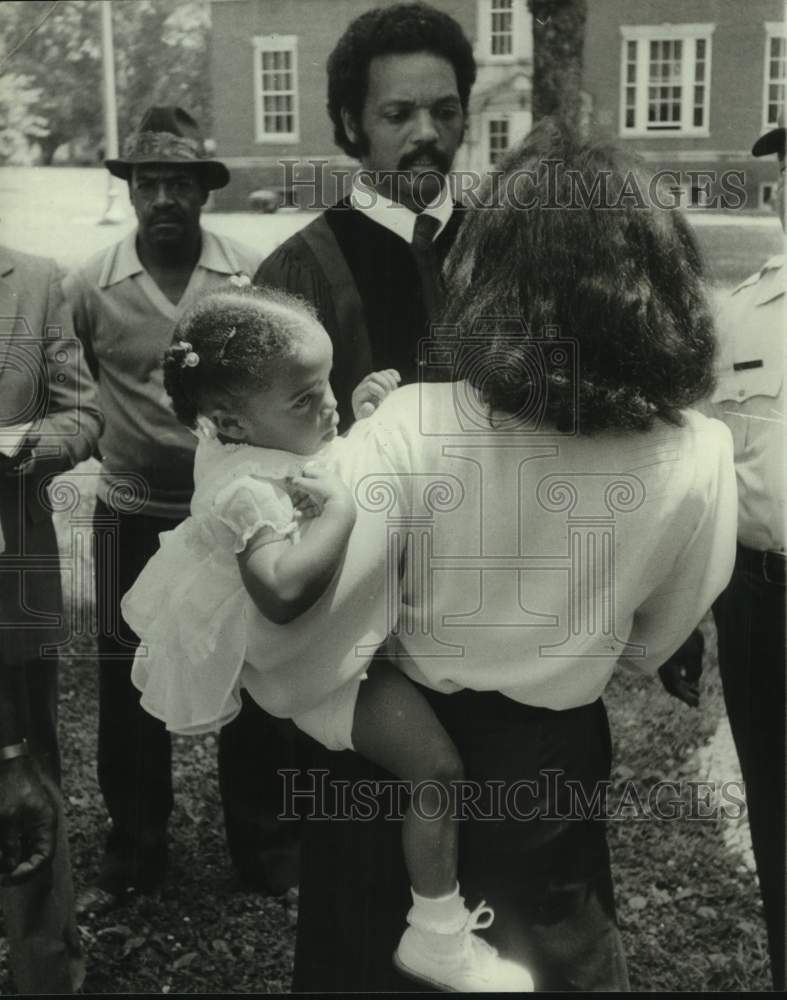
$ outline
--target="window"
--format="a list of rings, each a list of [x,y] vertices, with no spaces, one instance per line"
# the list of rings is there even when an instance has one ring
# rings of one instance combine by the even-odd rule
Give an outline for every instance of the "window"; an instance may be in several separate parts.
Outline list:
[[[763,126],[764,130],[776,127],[780,113],[784,109],[785,99],[785,86],[787,58],[787,43],[784,36],[784,25],[779,23],[766,23],[765,81]]]
[[[513,54],[513,23],[514,19],[513,0],[491,0],[490,11],[491,16],[490,31],[490,54],[494,56],[509,56]]]
[[[477,14],[479,27],[479,54],[482,59],[505,62],[511,62],[528,57],[532,52],[532,34],[529,15],[526,6],[526,0],[478,0]]]
[[[290,142],[298,140],[297,46],[297,37],[271,35],[254,38],[254,89],[256,142]]]
[[[509,120],[506,118],[488,119],[488,160],[491,167],[495,167],[508,149],[510,144]]]
[[[694,134],[708,135],[711,37],[714,25],[682,25],[623,27],[621,115],[621,135]]]
[[[501,160],[509,150],[519,142],[532,129],[532,113],[528,110],[509,111],[495,110],[482,114],[482,134],[485,147],[486,167],[493,169],[499,165]]]

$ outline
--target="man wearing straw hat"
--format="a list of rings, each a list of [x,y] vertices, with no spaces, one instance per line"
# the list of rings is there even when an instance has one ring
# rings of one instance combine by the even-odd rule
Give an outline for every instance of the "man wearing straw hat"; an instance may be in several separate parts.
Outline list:
[[[199,216],[211,190],[224,187],[231,177],[224,163],[208,157],[198,125],[185,110],[172,106],[148,108],[120,158],[105,161],[110,173],[127,181],[138,224],[135,230],[70,275],[65,285],[76,328],[98,386],[107,426],[100,442],[102,461],[94,524],[97,538],[95,574],[98,623],[99,696],[98,777],[111,822],[94,902],[101,907],[129,890],[153,891],[163,880],[168,862],[166,828],[173,803],[170,738],[162,723],[145,714],[129,676],[138,640],[122,620],[119,601],[158,546],[158,533],[172,529],[188,514],[193,485],[194,436],[176,420],[164,391],[161,362],[179,315],[203,292],[228,284],[247,284],[259,263],[259,254],[201,227]],[[259,768],[248,768],[248,759],[272,759],[260,740],[277,738],[270,726],[258,726],[251,706],[219,735],[219,774],[230,852],[243,881],[258,889],[281,893],[296,882],[294,841],[274,821],[279,803],[272,803],[265,819]]]

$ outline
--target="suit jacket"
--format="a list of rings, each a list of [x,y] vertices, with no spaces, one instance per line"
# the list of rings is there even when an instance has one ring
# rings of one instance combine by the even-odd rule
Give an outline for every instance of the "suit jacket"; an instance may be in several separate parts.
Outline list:
[[[59,644],[65,636],[57,541],[46,486],[51,478],[90,456],[96,445],[103,423],[96,392],[64,302],[56,263],[0,247],[0,428],[33,422],[26,441],[48,449],[47,457],[38,458],[30,473],[15,475],[11,463],[0,456],[0,524],[4,541],[0,562],[0,660],[37,659],[43,646]]]

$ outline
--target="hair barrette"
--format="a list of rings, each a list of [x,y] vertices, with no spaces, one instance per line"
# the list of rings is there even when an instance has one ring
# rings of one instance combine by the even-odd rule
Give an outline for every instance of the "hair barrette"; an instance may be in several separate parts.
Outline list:
[[[231,340],[235,337],[237,330],[235,326],[233,326],[226,335],[217,354],[217,361],[222,361],[226,350]]]
[[[200,359],[198,354],[194,351],[190,342],[183,341],[179,341],[175,346],[184,353],[181,363],[181,367],[196,367],[199,363]]]

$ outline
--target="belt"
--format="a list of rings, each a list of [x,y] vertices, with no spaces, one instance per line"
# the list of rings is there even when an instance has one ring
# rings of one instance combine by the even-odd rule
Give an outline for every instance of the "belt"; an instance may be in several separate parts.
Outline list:
[[[781,552],[753,550],[738,544],[737,564],[749,572],[761,578],[767,583],[784,587],[787,579],[787,554]]]

